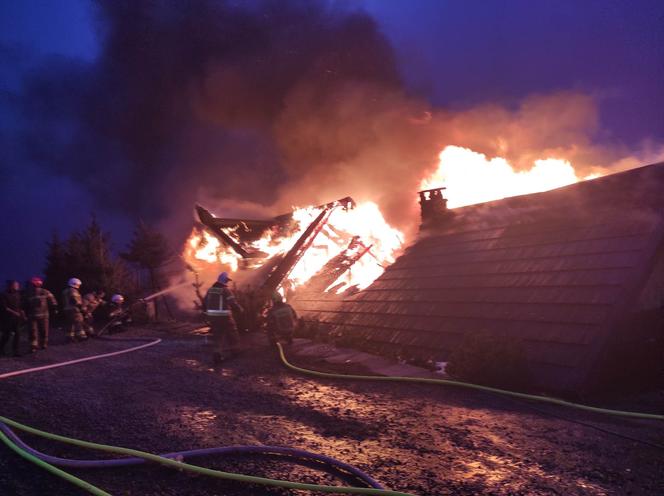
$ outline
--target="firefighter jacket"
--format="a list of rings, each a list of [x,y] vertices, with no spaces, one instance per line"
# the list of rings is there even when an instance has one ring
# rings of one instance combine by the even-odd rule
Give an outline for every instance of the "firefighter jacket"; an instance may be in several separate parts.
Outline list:
[[[224,284],[217,282],[206,293],[204,304],[204,312],[207,317],[225,317],[232,318],[232,310],[242,311],[242,309],[236,301],[234,296],[229,288]]]
[[[278,302],[269,309],[267,316],[267,326],[269,332],[283,334],[289,334],[294,331],[297,319],[297,315],[292,306],[284,302]]]
[[[6,291],[0,295],[0,321],[11,322],[20,322],[24,317],[21,293],[18,291]]]
[[[88,293],[83,296],[83,304],[84,312],[91,315],[98,307],[104,303],[103,299],[98,296],[94,293]]]
[[[109,311],[109,315],[108,313],[109,318],[113,319],[121,316],[125,313],[129,312],[120,304],[113,302],[111,302],[108,307]]]
[[[72,313],[82,313],[83,307],[83,303],[81,295],[77,288],[69,287],[63,291],[62,299],[63,301],[63,308],[65,312]]]
[[[26,307],[26,312],[29,318],[34,319],[41,319],[49,317],[49,309],[54,310],[57,308],[57,301],[51,292],[46,289],[39,287],[33,287],[28,290],[25,303]]]

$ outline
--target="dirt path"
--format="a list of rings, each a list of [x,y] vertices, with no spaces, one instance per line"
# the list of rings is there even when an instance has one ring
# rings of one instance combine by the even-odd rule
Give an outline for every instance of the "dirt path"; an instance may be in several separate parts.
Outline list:
[[[88,440],[158,452],[237,444],[265,444],[297,447],[333,456],[363,469],[387,487],[421,495],[472,494],[658,495],[664,493],[664,451],[606,434],[592,428],[545,415],[522,403],[475,392],[429,386],[321,381],[293,375],[280,367],[274,354],[262,346],[219,369],[212,368],[200,337],[134,329],[130,334],[165,338],[162,344],[127,355],[0,381],[1,414],[43,429]],[[208,495],[297,494],[289,491],[195,477],[147,465],[135,468],[76,471],[72,472],[116,495]],[[0,446],[0,495],[72,495],[84,493],[25,462]],[[333,476],[276,459],[228,459],[217,457],[194,462],[213,468],[316,483],[340,483]],[[664,444],[664,427],[652,421],[624,420],[550,408],[545,409],[610,430]],[[96,342],[53,348],[41,356],[0,360],[0,371],[19,369],[35,362],[55,361],[122,348],[116,343]],[[61,456],[93,457],[98,455],[26,436],[26,441],[48,453]],[[664,395],[658,395],[650,406],[664,411]],[[302,365],[318,366],[312,358],[292,358]]]

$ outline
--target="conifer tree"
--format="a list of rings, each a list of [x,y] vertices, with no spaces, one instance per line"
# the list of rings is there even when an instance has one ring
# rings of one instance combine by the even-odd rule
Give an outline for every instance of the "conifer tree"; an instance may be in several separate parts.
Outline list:
[[[121,254],[122,258],[134,264],[138,267],[147,271],[152,288],[156,290],[161,289],[164,283],[162,272],[159,271],[172,260],[173,256],[166,238],[158,231],[146,225],[143,221],[139,221],[135,229],[127,251]]]
[[[68,280],[74,277],[81,279],[84,291],[93,290],[103,290],[109,293],[121,293],[132,297],[136,291],[135,284],[125,263],[111,254],[110,236],[102,230],[94,215],[89,224],[81,231],[72,233],[66,241],[62,242],[58,236],[54,235],[48,246],[45,271],[47,287],[57,295],[65,288]]]
[[[150,227],[140,220],[135,229],[127,251],[121,254],[121,257],[147,273],[148,277],[149,285],[152,291],[156,292],[162,289],[168,282],[164,273],[164,267],[174,259],[167,240],[160,232],[155,229]],[[167,298],[163,297],[160,299],[169,315],[173,316]],[[158,315],[158,309],[155,305],[155,315]]]
[[[66,284],[68,276],[68,271],[66,263],[66,250],[65,245],[61,240],[57,232],[53,232],[51,240],[47,243],[46,265],[44,270],[45,280],[45,287],[55,293],[61,290]]]

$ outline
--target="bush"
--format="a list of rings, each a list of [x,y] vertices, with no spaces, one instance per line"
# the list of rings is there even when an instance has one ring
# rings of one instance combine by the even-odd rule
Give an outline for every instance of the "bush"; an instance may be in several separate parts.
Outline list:
[[[446,370],[451,375],[464,381],[480,384],[505,388],[521,389],[529,385],[529,375],[522,343],[518,340],[502,335],[483,333],[475,335],[466,336],[458,347],[451,354]]]

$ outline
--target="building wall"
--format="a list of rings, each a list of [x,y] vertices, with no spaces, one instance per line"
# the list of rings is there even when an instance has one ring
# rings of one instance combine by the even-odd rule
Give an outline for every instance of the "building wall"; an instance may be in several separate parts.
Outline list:
[[[627,313],[618,326],[613,336],[604,367],[607,373],[607,378],[614,391],[656,387],[660,386],[664,364],[664,243],[659,249],[650,273],[640,293],[632,311]]]
[[[664,308],[664,245],[658,251],[658,255],[651,274],[640,294],[637,302],[636,311],[642,311],[660,309]]]

